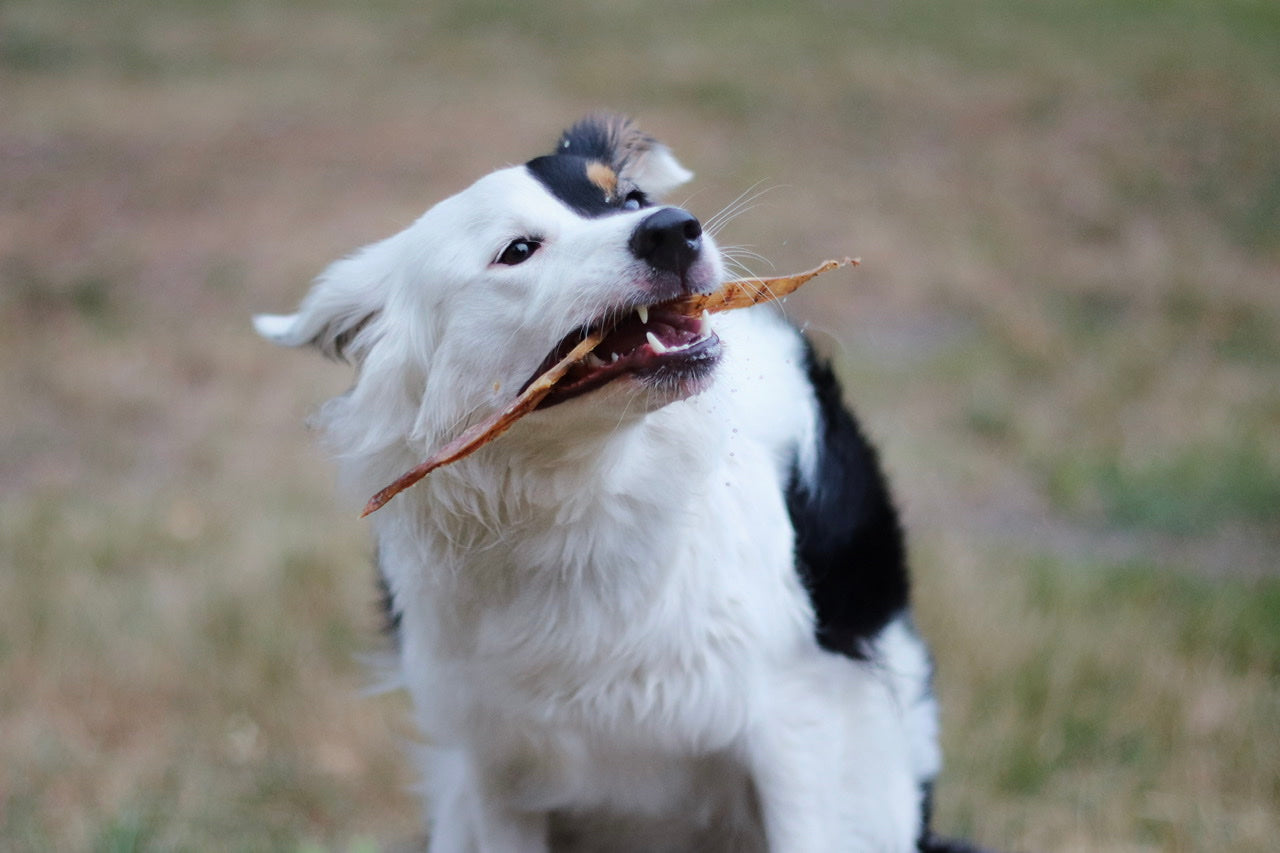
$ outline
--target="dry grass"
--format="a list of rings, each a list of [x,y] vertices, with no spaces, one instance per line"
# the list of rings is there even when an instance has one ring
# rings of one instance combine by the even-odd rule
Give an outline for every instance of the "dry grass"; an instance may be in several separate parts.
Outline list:
[[[309,409],[344,385],[342,370],[256,342],[247,315],[290,306],[324,262],[406,223],[427,204],[495,165],[528,157],[582,111],[606,105],[636,113],[700,174],[687,204],[705,218],[760,180],[766,192],[722,234],[790,270],[840,252],[864,257],[852,292],[820,287],[789,302],[831,348],[893,472],[913,536],[921,624],[937,645],[950,765],[940,790],[941,825],[1009,850],[1267,850],[1280,830],[1280,391],[1280,67],[1275,60],[1280,14],[1250,2],[1111,3],[771,4],[454,4],[94,4],[18,1],[0,10],[0,400],[0,602],[0,848],[396,847],[417,837],[404,700],[358,696],[370,676],[354,657],[377,646],[367,542],[351,508],[334,504],[329,465],[300,425]]]

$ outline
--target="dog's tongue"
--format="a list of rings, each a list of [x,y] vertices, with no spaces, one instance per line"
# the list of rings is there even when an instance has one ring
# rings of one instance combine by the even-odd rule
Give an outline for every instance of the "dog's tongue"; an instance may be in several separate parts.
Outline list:
[[[361,513],[362,518],[378,510],[398,494],[416,483],[432,471],[466,456],[501,435],[519,419],[536,408],[574,364],[585,358],[605,340],[612,346],[633,349],[639,345],[640,326],[633,330],[625,323],[610,332],[594,332],[588,335],[562,358],[529,383],[512,403],[492,417],[470,427],[426,460],[374,495]],[[704,311],[712,313],[751,306],[786,296],[816,276],[844,265],[859,265],[859,259],[846,258],[842,260],[830,260],[809,271],[790,276],[742,279],[728,282],[716,291],[679,298],[650,309],[681,317],[699,317]],[[673,333],[682,331],[680,322],[672,322]],[[628,340],[634,330],[638,340]]]

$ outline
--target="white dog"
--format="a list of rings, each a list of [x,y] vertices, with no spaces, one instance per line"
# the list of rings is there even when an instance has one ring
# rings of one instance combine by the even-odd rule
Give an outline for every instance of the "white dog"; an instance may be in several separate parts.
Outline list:
[[[315,346],[358,367],[354,388],[325,405],[319,417],[355,496],[367,497],[477,421],[506,406],[525,385],[593,328],[613,331],[532,414],[474,455],[441,469],[372,516],[399,664],[427,742],[426,777],[432,851],[891,851],[968,849],[933,837],[928,830],[928,792],[939,765],[929,657],[910,623],[903,539],[874,453],[843,406],[835,379],[794,329],[767,306],[692,321],[648,306],[720,285],[725,273],[716,245],[690,213],[655,201],[691,176],[662,145],[615,116],[593,116],[564,133],[553,154],[495,172],[429,210],[406,230],[333,263],[293,315],[257,317],[258,331],[278,344]]]

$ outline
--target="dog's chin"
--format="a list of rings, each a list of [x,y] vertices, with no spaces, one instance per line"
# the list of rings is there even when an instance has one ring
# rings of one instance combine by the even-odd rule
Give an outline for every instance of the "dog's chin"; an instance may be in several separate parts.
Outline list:
[[[714,382],[716,368],[719,362],[722,346],[720,339],[712,332],[704,345],[700,345],[698,353],[689,352],[685,358],[670,357],[646,372],[634,374],[631,381],[636,382],[644,393],[645,408],[651,409],[702,393]]]
[[[625,413],[642,414],[655,411],[671,403],[692,397],[705,391],[713,384],[720,355],[721,343],[719,338],[714,337],[696,353],[689,354],[688,358],[665,357],[648,368],[634,372],[624,373],[600,386],[598,391],[580,393],[575,396],[566,396],[563,400],[580,401],[578,405],[596,405],[598,401],[609,413],[610,419],[615,421]]]
[[[722,350],[721,340],[710,328],[706,317],[690,317],[653,307],[643,314],[634,313],[615,325],[593,352],[573,365],[539,405],[542,410],[605,388],[641,392],[644,400],[643,408],[651,409],[700,393],[711,384]],[[583,330],[570,334],[545,360],[535,377],[555,363],[582,338]]]

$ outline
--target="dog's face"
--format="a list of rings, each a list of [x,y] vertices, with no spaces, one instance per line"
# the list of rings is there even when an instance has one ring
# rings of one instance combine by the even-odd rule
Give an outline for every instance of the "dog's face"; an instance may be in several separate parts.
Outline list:
[[[648,307],[687,293],[710,291],[720,284],[724,269],[713,241],[689,212],[656,201],[690,177],[665,147],[621,119],[594,116],[566,132],[552,154],[489,174],[462,192],[437,204],[406,230],[335,264],[319,279],[296,315],[256,318],[259,331],[279,344],[313,344],[328,354],[351,359],[366,373],[398,361],[411,369],[403,380],[425,395],[416,433],[441,433],[469,417],[499,408],[576,344],[589,329],[609,332],[594,354],[572,368],[542,404],[544,408],[579,397],[590,404],[627,397],[627,405],[641,412],[699,392],[712,379],[721,344],[707,322]]]

